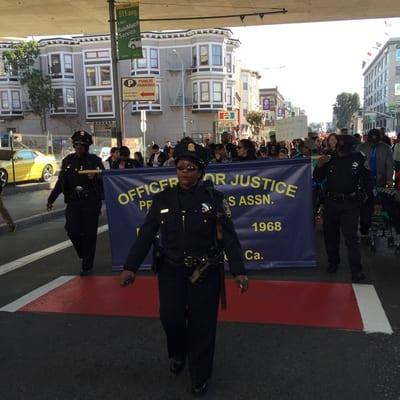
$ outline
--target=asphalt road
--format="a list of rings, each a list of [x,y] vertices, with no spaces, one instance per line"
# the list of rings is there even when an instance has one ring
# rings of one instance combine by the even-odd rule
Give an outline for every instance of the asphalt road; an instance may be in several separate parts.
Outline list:
[[[375,256],[363,249],[365,269],[370,283],[375,286],[394,332],[392,335],[307,327],[219,322],[213,379],[208,394],[208,399],[335,400],[400,400],[400,258],[381,246]],[[166,400],[191,399],[187,369],[181,376],[173,377],[169,372],[164,338],[160,323],[157,319],[14,312],[0,312],[0,400],[28,400],[155,399]],[[80,267],[74,249],[70,247],[0,276],[0,308],[59,276],[78,274]],[[0,266],[66,240],[63,217],[20,230],[13,234],[0,234]],[[345,266],[334,277],[325,273],[324,257],[319,226],[316,231],[319,267],[311,269],[277,270],[256,274],[250,278],[348,282],[351,276]],[[107,232],[99,234],[95,274],[111,275],[111,259]],[[103,215],[100,225],[107,223]]]

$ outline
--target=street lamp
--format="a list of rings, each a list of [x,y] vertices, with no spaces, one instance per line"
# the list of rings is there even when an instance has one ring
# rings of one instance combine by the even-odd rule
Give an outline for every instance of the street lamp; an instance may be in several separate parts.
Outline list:
[[[182,95],[182,115],[183,133],[183,137],[187,136],[186,135],[186,121],[185,106],[186,108],[185,101],[185,88],[184,81],[185,75],[184,68],[184,64],[183,60],[175,48],[172,51],[174,55],[176,55],[179,59],[181,63],[181,75]]]

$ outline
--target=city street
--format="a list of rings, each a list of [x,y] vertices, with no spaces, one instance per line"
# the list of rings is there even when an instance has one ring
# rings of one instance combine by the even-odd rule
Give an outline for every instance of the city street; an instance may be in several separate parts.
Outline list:
[[[368,399],[400,399],[400,298],[398,294],[400,279],[399,258],[382,243],[375,256],[364,248],[363,254],[368,283],[375,287],[394,333],[366,333],[360,330],[307,326],[307,318],[319,305],[317,300],[299,318],[304,318],[304,325],[233,322],[219,322],[213,379],[207,397],[211,399]],[[159,319],[148,317],[127,317],[102,314],[102,308],[110,296],[137,290],[143,282],[139,279],[135,286],[121,289],[115,277],[115,285],[110,285],[110,292],[90,291],[103,300],[92,315],[18,311],[12,312],[0,311],[0,356],[3,368],[0,377],[1,400],[29,400],[151,399],[190,399],[188,369],[179,377],[170,376],[164,336]],[[48,221],[23,227],[12,234],[0,233],[0,307],[4,307],[61,276],[78,275],[80,268],[79,261],[72,247],[67,244],[60,250],[53,253],[54,246],[66,241],[63,216]],[[268,271],[251,275],[252,280],[341,283],[350,281],[350,275],[345,263],[335,276],[328,275],[325,270],[321,228],[317,226],[316,240],[319,265],[317,268]],[[111,258],[104,210],[100,222],[103,232],[99,234],[94,276],[117,276],[111,270]],[[48,248],[41,257],[33,261],[26,257]],[[26,265],[19,268],[13,262],[24,257]],[[81,293],[80,303],[90,303],[90,298]],[[8,264],[17,269],[4,273],[3,267]],[[11,205],[14,194],[4,198]],[[94,277],[83,278],[77,277],[78,282]],[[147,271],[141,276],[151,276]]]

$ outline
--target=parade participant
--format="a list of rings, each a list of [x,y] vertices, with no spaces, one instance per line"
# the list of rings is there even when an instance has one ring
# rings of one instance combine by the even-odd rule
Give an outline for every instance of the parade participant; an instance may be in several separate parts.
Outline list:
[[[340,229],[344,236],[348,252],[348,259],[352,274],[352,282],[358,282],[366,278],[362,271],[360,251],[357,234],[361,202],[364,194],[369,198],[373,198],[373,184],[371,174],[364,166],[364,157],[359,152],[352,152],[355,140],[351,135],[338,135],[337,156],[324,155],[320,157],[313,174],[315,180],[320,183],[326,178],[326,192],[323,217],[323,224],[325,244],[329,266],[327,271],[334,274],[337,270],[340,262],[339,254],[340,236]]]
[[[110,150],[110,155],[106,160],[104,163],[105,169],[111,169],[114,162],[119,158],[119,154],[118,147],[112,147]]]
[[[252,141],[248,139],[241,139],[239,142],[237,149],[237,157],[235,161],[248,161],[257,160],[256,151],[255,147]]]
[[[231,219],[231,213],[227,202],[221,193],[202,180],[208,160],[208,150],[184,138],[176,147],[174,153],[178,182],[178,186],[166,189],[153,197],[152,205],[140,230],[137,239],[129,253],[120,280],[122,286],[134,281],[136,273],[159,232],[161,244],[158,251],[157,266],[160,301],[160,318],[166,334],[171,373],[178,374],[182,371],[188,358],[189,368],[192,384],[192,393],[197,396],[207,393],[207,382],[211,376],[214,352],[219,298],[223,274],[222,251],[226,254],[231,272],[242,292],[247,291],[248,283],[240,244]]]
[[[91,135],[85,131],[81,130],[74,133],[71,138],[76,152],[69,155],[62,160],[62,164],[58,180],[47,201],[47,209],[51,210],[55,201],[60,194],[63,192],[66,205],[66,221],[65,228],[69,237],[82,261],[82,267],[81,276],[87,275],[92,270],[93,266],[96,246],[98,222],[102,203],[103,193],[103,189],[101,177],[98,173],[86,174],[79,174],[79,171],[88,170],[103,170],[104,167],[100,158],[93,154],[89,154],[89,146],[93,143]]]
[[[2,195],[3,187],[1,183],[0,184],[0,215],[8,227],[8,231],[11,232],[15,232],[16,228],[16,226],[13,220],[5,206],[2,199]]]
[[[224,131],[221,135],[221,143],[225,148],[226,153],[229,160],[235,160],[237,156],[237,152],[236,147],[232,142],[232,134],[226,131]]]
[[[141,167],[138,161],[135,159],[130,158],[130,151],[128,147],[126,146],[121,146],[118,151],[119,155],[118,159],[114,161],[111,167],[113,169],[122,169],[137,168]]]

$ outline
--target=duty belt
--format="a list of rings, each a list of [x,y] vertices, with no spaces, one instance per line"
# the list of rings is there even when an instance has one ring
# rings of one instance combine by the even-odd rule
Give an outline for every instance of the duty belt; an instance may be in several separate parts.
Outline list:
[[[355,200],[359,200],[359,196],[357,192],[347,193],[338,193],[328,192],[327,194],[327,198],[337,201]]]

